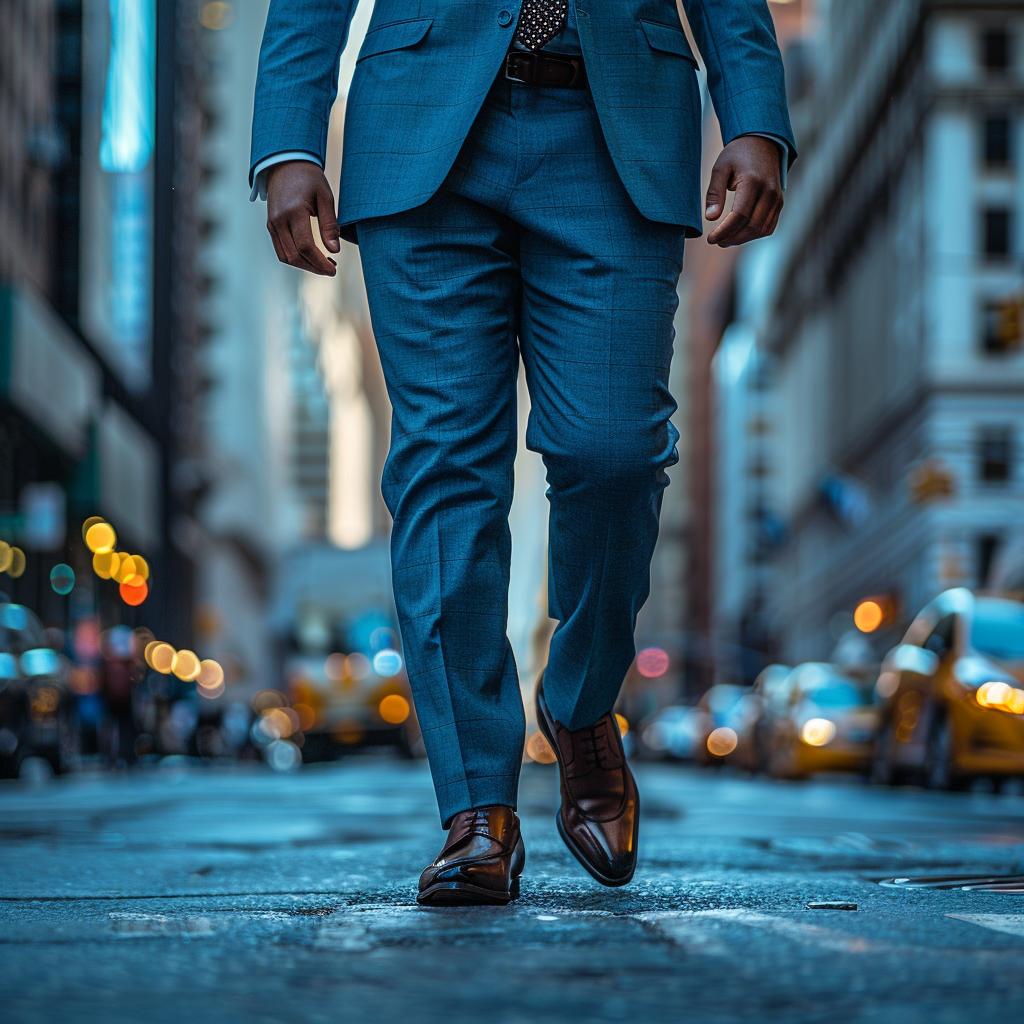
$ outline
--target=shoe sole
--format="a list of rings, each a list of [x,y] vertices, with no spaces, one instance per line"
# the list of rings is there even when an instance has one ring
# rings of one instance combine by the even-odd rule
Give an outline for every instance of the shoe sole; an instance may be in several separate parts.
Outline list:
[[[513,881],[508,894],[461,882],[439,882],[429,887],[417,895],[417,903],[422,906],[477,906],[488,905],[505,906],[517,898],[521,892],[518,877]]]
[[[562,818],[560,809],[555,816],[557,830],[565,845],[584,869],[597,881],[607,887],[621,887],[630,883],[634,877],[637,865],[635,860],[628,875],[620,877],[607,876],[594,866],[566,829]],[[541,701],[539,693],[536,700],[537,708],[537,723],[548,742],[556,758],[560,773],[562,768],[557,745],[547,725],[546,716],[540,706]],[[639,829],[639,798],[638,800],[633,835],[633,850],[637,848]]]

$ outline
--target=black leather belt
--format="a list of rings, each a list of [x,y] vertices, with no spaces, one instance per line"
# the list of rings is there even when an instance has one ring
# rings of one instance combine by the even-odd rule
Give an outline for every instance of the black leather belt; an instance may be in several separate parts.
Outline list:
[[[513,82],[530,85],[580,89],[587,86],[586,70],[582,58],[568,55],[557,55],[550,53],[523,51],[513,49],[507,53],[503,71],[504,77]]]

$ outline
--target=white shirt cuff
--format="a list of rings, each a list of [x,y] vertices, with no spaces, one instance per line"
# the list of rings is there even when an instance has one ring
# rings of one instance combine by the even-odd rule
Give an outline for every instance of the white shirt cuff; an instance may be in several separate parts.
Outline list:
[[[254,203],[257,199],[265,201],[267,197],[266,190],[266,172],[273,166],[282,162],[299,160],[311,162],[321,165],[318,157],[306,151],[285,151],[268,157],[258,163],[253,172],[253,185],[250,196],[250,201]]]

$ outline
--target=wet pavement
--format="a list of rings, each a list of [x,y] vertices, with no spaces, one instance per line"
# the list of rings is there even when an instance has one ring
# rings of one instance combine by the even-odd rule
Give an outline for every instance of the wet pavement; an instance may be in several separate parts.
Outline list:
[[[792,785],[667,766],[640,767],[644,811],[640,866],[633,886],[606,891],[584,875],[554,833],[556,779],[551,768],[530,765],[524,772],[522,812],[528,859],[521,900],[507,909],[422,910],[414,902],[416,876],[441,842],[428,777],[421,764],[366,757],[280,776],[261,769],[160,768],[138,775],[81,777],[37,787],[0,786],[0,978],[4,1021],[140,1022],[478,1020],[487,1022],[612,1021],[947,1022],[1024,1019],[1024,894],[914,883],[922,876],[985,878],[1024,872],[1024,797],[874,789],[845,778]]]

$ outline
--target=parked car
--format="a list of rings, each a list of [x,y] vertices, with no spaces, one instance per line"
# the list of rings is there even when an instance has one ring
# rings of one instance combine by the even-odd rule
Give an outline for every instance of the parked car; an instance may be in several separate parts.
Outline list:
[[[771,664],[759,673],[750,691],[749,714],[744,718],[735,756],[736,763],[747,771],[754,772],[765,771],[767,764],[767,739],[775,720],[786,712],[786,687],[792,671],[791,666],[780,664]]]
[[[823,662],[809,662],[795,666],[778,688],[779,698],[785,705],[766,725],[764,737],[765,765],[771,775],[781,778],[804,778],[820,771],[867,771],[870,765],[878,719],[872,686],[873,675]]]
[[[698,739],[699,721],[697,708],[684,705],[674,705],[662,709],[641,723],[638,730],[641,753],[649,757],[663,759],[692,760]]]
[[[749,688],[733,684],[715,684],[705,693],[697,705],[697,740],[694,746],[694,761],[703,765],[719,765],[734,759],[740,742],[740,737],[748,731],[748,723],[753,710],[752,697]]]
[[[943,592],[919,613],[898,645],[885,658],[875,688],[884,702],[872,773],[878,782],[918,781],[937,789],[952,788],[980,775],[996,779],[1024,775],[1024,603],[999,596],[977,595],[963,587]]]
[[[0,773],[16,777],[22,764],[29,756],[45,759],[56,773],[69,772],[76,764],[78,753],[78,730],[74,699],[69,686],[69,666],[66,658],[47,645],[46,635],[36,616],[26,606],[4,601],[0,606]]]

